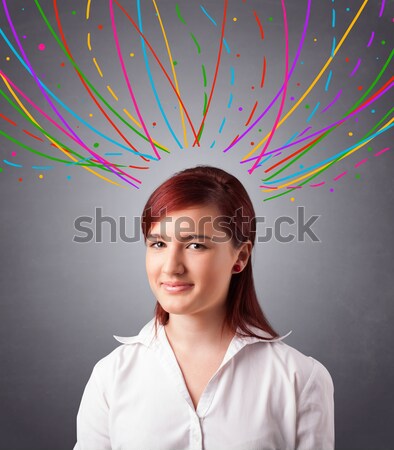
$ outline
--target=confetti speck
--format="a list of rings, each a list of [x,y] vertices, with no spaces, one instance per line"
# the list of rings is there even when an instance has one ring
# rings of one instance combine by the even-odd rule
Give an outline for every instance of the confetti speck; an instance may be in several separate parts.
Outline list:
[[[44,51],[46,47],[45,48],[45,44],[41,43],[38,45],[38,49],[41,51]]]

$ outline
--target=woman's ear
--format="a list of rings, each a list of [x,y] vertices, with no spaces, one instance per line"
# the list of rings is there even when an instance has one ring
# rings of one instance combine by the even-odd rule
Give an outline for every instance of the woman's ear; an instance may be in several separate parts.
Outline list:
[[[251,241],[248,240],[247,242],[243,243],[241,247],[237,250],[238,254],[237,258],[236,263],[237,264],[241,266],[241,271],[245,267],[251,254],[252,249],[252,245]]]

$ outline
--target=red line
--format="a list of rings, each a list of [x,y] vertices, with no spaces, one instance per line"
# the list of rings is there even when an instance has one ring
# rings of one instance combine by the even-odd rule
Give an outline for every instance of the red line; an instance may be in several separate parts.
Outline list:
[[[125,9],[121,6],[117,0],[113,0],[125,15],[142,38],[143,38],[163,72],[165,76],[169,82],[174,92],[178,99],[181,104],[193,133],[193,134],[197,141],[198,132],[197,135],[186,108],[172,81],[160,60],[155,52],[149,42],[131,17],[129,15]]]
[[[263,88],[265,80],[266,72],[266,58],[264,55],[263,66],[262,73],[262,77],[260,85],[261,88]]]
[[[213,82],[211,90],[206,109],[203,119],[201,123],[198,131],[197,136],[193,144],[193,148],[197,142],[199,146],[198,137],[199,136],[205,121],[209,108],[215,87],[220,63],[223,44],[225,25],[226,19],[226,15],[228,4],[228,0],[224,0],[224,8],[222,26],[221,33],[219,50],[218,55],[215,71]]]
[[[258,101],[256,101],[254,106],[246,123],[245,122],[245,126],[248,126],[250,122],[257,107],[258,103]]]
[[[87,84],[77,69],[73,66],[81,82],[92,99],[96,105],[108,121],[122,138],[132,149],[138,152],[137,148],[130,142],[127,139],[116,125],[106,113],[94,96],[91,91]],[[67,43],[63,31],[57,7],[56,0],[53,0],[53,3],[58,27],[62,40],[64,46],[71,59],[75,62]],[[138,155],[145,161],[149,161],[148,159],[141,155]],[[123,172],[126,176],[130,177],[131,176]]]
[[[0,113],[0,117],[2,118],[11,124],[15,126],[17,126],[17,124],[10,119],[5,116],[4,115]]]
[[[254,15],[260,30],[261,39],[264,40],[264,31],[262,25],[258,16],[257,15],[256,11],[253,11],[253,13]]]
[[[239,135],[240,134],[238,134],[229,145],[230,146],[238,139]]]
[[[44,142],[43,139],[42,139],[35,135],[31,133],[24,129],[23,128],[23,132],[35,139],[40,141],[43,142]]]

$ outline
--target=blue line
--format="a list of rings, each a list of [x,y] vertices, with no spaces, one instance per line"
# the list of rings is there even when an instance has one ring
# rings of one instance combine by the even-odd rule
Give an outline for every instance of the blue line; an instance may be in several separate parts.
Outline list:
[[[332,10],[332,28],[335,28],[336,18],[336,12],[334,8]]]
[[[230,108],[232,104],[233,99],[233,95],[231,92],[230,95],[229,101],[227,107]]]
[[[332,43],[331,57],[334,57],[334,53],[336,45],[336,39],[334,35]]]
[[[329,87],[332,76],[332,70],[330,70],[329,75],[328,75],[325,87],[325,91],[327,92]]]
[[[89,157],[82,159],[78,161],[70,162],[69,162],[65,164],[70,166],[73,165],[77,165],[83,162],[90,160],[92,157],[93,156],[89,156]]]
[[[154,83],[147,55],[145,42],[142,36],[140,36],[141,43],[146,69],[147,70],[151,86],[155,97],[161,113],[173,137],[181,150],[183,147],[173,131],[165,113],[163,109]],[[143,33],[142,24],[142,18],[141,13],[140,0],[137,0],[137,6],[138,16],[139,28],[142,34]]]
[[[204,13],[211,21],[216,27],[217,25],[217,24],[214,20],[208,13],[202,5],[200,5],[200,7]]]
[[[387,131],[394,126],[394,123],[383,129],[377,132],[363,140],[358,142],[352,146],[323,161],[304,170],[295,173],[286,177],[272,181],[265,181],[266,184],[272,184],[279,183],[293,177],[303,174],[328,163],[345,154],[353,149],[358,146],[376,137],[382,133]]]
[[[294,139],[298,134],[298,132],[297,132],[292,136],[290,138],[284,145],[285,146],[292,142]]]
[[[22,165],[13,163],[10,162],[5,159],[4,158],[3,162],[11,166],[20,168],[24,167]]]
[[[41,80],[37,76],[37,79],[45,91],[59,104],[68,112],[80,122],[93,131],[108,141],[119,147],[120,147],[134,154],[139,155],[158,161],[158,159],[156,156],[145,154],[129,148],[122,144],[116,141],[102,133],[98,130],[93,127],[81,117],[78,115],[58,98],[55,94],[53,94]],[[0,34],[6,42],[18,60],[31,76],[33,76],[29,68],[25,63],[11,43],[6,36],[0,27]]]
[[[234,85],[234,81],[235,77],[234,68],[232,65],[230,68],[231,76],[230,85]]]
[[[216,140],[214,140],[210,146],[210,148],[213,148],[216,143]]]
[[[41,170],[52,170],[53,168],[53,166],[32,166],[32,169]]]
[[[226,121],[226,118],[224,118],[221,125],[219,129],[219,133],[221,133],[223,129],[224,125]]]
[[[232,53],[231,52],[230,48],[229,47],[225,38],[223,38],[223,43],[225,47],[228,54]]]
[[[308,124],[316,112],[320,105],[320,101],[319,103],[318,101],[315,107],[307,119],[306,121]]]
[[[106,156],[121,156],[124,154],[120,152],[107,152],[103,155]]]

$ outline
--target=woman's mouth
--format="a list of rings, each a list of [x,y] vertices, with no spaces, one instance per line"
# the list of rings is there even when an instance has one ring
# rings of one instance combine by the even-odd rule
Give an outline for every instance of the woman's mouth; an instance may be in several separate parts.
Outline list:
[[[165,291],[172,293],[184,292],[192,288],[194,286],[191,284],[180,284],[174,285],[170,284],[162,283],[162,287],[163,287]]]

